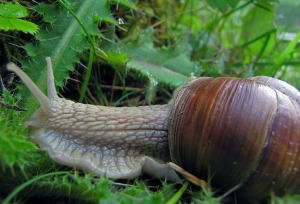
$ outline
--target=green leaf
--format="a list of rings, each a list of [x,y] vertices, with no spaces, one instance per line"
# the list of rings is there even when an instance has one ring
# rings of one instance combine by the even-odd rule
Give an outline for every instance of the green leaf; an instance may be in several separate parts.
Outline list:
[[[127,7],[133,9],[135,8],[135,4],[130,0],[108,0],[112,3],[116,3]]]
[[[57,5],[53,4],[49,4],[41,3],[34,7],[35,12],[36,11],[43,16],[44,23],[45,22],[49,22],[47,23],[53,24],[57,19],[57,13],[58,15],[57,9],[58,9]]]
[[[239,0],[227,0],[227,2],[232,8],[236,7],[239,2]]]
[[[128,55],[127,55],[124,53],[118,53],[110,52],[106,52],[108,63],[118,69],[118,68],[123,67],[124,67],[124,66],[127,62],[128,61],[129,61]]]
[[[276,29],[273,22],[274,20],[274,6],[267,3],[263,2],[258,4],[251,8],[247,14],[246,14],[242,20],[243,25],[242,28],[242,33],[240,39],[240,43],[242,47],[248,46],[250,52],[257,56],[261,52],[261,48],[265,46],[263,55],[267,55],[272,52],[276,42]],[[268,43],[266,44],[266,38],[269,38]]]
[[[180,73],[172,71],[172,70],[166,67],[155,64],[149,63],[145,61],[140,61],[133,59],[127,64],[127,65],[129,69],[132,69],[140,72],[146,76],[151,80],[155,80],[156,79],[158,83],[162,83],[167,84],[174,88],[175,88],[184,84],[188,81],[189,77]]]
[[[0,4],[0,30],[8,31],[13,30],[21,31],[25,33],[35,34],[38,30],[38,26],[35,24],[25,20],[19,19],[20,18],[27,17],[28,15],[27,9],[18,4],[8,3],[4,3],[6,4]]]
[[[26,67],[26,71],[37,84],[39,88],[45,92],[46,88],[46,68],[45,57],[50,56],[52,61],[56,83],[56,86],[63,87],[65,82],[69,79],[69,71],[73,71],[75,63],[79,61],[79,54],[90,47],[86,34],[76,19],[65,9],[56,3],[52,4],[46,4],[42,3],[33,8],[35,10],[45,16],[53,15],[56,19],[46,18],[52,24],[46,23],[42,25],[41,30],[36,36],[37,41],[23,46],[31,58],[26,62],[23,63],[23,67]],[[97,0],[85,1],[69,0],[68,4],[71,8],[89,35],[101,37],[98,27],[99,21],[94,21],[95,18],[102,21],[113,22],[114,20],[109,9],[109,6],[105,0],[101,1]],[[33,96],[28,91],[26,87],[21,87],[21,93],[25,96],[30,96],[27,98],[28,104],[24,106],[29,108],[29,114],[36,107],[32,105]]]
[[[159,83],[165,84],[169,85],[174,88],[186,83],[193,74],[198,73],[200,69],[195,62],[190,61],[190,50],[187,43],[183,43],[178,45],[174,48],[170,47],[155,48],[153,44],[153,30],[149,30],[142,34],[141,34],[137,40],[126,44],[121,50],[121,51],[126,53],[131,59],[127,64],[128,69],[134,70],[139,72],[150,79],[153,78]]]
[[[220,11],[221,12],[226,12],[230,7],[233,8],[238,5],[239,0],[224,0],[226,1],[222,0],[206,0],[207,4],[211,7]]]
[[[4,17],[5,18],[20,18],[27,17],[28,15],[27,9],[22,6],[22,5],[10,3],[8,2],[9,3],[1,4],[0,5],[0,16]]]
[[[222,0],[206,0],[207,4],[211,7],[220,11],[221,12],[225,12],[228,8],[228,4]]]

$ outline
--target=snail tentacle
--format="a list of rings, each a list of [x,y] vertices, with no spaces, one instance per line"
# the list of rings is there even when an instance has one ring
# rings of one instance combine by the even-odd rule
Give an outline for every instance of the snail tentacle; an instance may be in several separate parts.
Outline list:
[[[38,101],[41,106],[41,107],[46,115],[49,111],[51,106],[51,101],[36,85],[28,76],[26,73],[13,63],[8,63],[7,66],[7,70],[15,72],[22,80],[34,96]]]
[[[47,67],[47,88],[48,96],[50,99],[54,99],[58,97],[57,92],[55,86],[55,80],[54,78],[52,64],[51,59],[50,57],[46,57]]]

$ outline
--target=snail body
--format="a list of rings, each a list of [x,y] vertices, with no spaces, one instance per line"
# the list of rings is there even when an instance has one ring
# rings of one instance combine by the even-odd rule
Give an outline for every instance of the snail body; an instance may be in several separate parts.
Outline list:
[[[249,202],[260,200],[269,195],[272,190],[279,195],[286,193],[300,193],[300,95],[297,89],[282,81],[266,77],[256,77],[249,79],[243,79],[226,77],[222,78],[200,78],[193,80],[180,89],[172,104],[136,107],[109,107],[80,104],[58,97],[55,88],[50,58],[47,58],[48,68],[48,97],[42,93],[23,71],[12,64],[8,64],[8,69],[17,73],[38,100],[41,106],[24,125],[30,130],[30,138],[49,154],[54,161],[66,165],[82,169],[99,175],[106,174],[111,178],[133,178],[145,173],[161,178],[166,178],[173,181],[181,181],[175,172],[166,162],[172,161],[191,173],[201,178],[210,178],[213,185],[225,191],[237,186],[241,186],[236,192],[238,197]]]

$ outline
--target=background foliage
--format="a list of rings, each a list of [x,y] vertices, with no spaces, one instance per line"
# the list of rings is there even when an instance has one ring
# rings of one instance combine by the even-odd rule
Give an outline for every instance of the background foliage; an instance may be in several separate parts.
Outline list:
[[[11,3],[0,1],[0,72],[2,80],[1,87],[0,134],[0,201],[29,202],[39,200],[46,202],[51,196],[51,201],[72,202],[88,202],[145,203],[164,203],[173,197],[176,192],[180,192],[180,186],[148,178],[125,181],[121,184],[103,177],[97,178],[72,169],[55,164],[27,138],[28,132],[21,127],[26,118],[39,106],[23,84],[14,84],[14,75],[5,71],[5,63],[12,61],[21,66],[44,92],[46,88],[45,56],[51,56],[54,67],[56,82],[62,96],[86,103],[120,106],[167,103],[174,89],[182,85],[192,76],[229,76],[248,77],[256,75],[266,75],[282,79],[300,88],[299,75],[300,3],[292,0],[282,2],[269,0],[208,0],[204,1],[194,0],[171,1],[151,0],[146,1],[114,0],[80,0],[56,1],[15,1]],[[216,191],[204,192],[189,186],[181,198],[181,202],[218,203],[220,198]],[[291,203],[299,201],[299,196],[279,198],[272,196],[272,203]],[[18,106],[28,111],[19,112]]]

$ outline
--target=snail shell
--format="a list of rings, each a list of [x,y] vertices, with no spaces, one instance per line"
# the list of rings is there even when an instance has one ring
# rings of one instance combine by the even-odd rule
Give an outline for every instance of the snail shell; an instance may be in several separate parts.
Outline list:
[[[266,77],[257,77],[252,79],[226,78],[201,78],[188,83],[177,95],[171,114],[169,125],[169,140],[170,152],[172,161],[198,177],[211,179],[212,184],[221,188],[225,191],[241,184],[241,188],[237,192],[238,197],[248,201],[257,201],[269,195],[272,190],[278,195],[288,192],[300,193],[300,121],[299,92],[293,87],[279,80]]]

